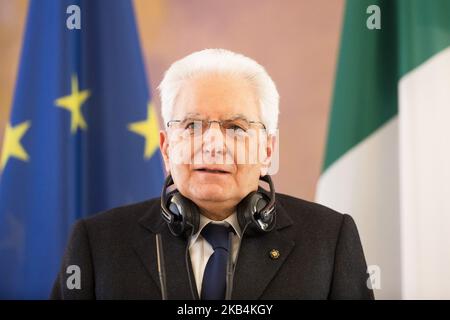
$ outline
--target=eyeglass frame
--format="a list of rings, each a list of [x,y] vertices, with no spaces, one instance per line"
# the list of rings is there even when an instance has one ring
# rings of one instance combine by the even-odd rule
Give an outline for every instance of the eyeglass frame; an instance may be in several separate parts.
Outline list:
[[[170,128],[171,124],[174,123],[181,123],[187,120],[192,120],[192,122],[202,122],[207,122],[208,124],[207,129],[203,132],[205,132],[210,129],[212,123],[218,123],[220,128],[225,130],[225,131],[229,129],[224,129],[223,125],[221,124],[224,122],[231,121],[239,119],[246,121],[249,125],[256,124],[260,124],[264,130],[267,130],[265,125],[263,122],[259,121],[249,120],[243,117],[239,117],[222,120],[213,120],[201,119],[189,118],[189,117],[185,119],[177,119],[169,120],[166,124],[167,128]],[[186,131],[186,128],[182,129]],[[248,131],[243,131],[246,132]]]

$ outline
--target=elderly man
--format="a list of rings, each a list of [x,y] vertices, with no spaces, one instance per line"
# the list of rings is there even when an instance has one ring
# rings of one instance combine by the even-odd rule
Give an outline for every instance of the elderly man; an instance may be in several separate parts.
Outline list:
[[[51,296],[57,299],[335,299],[373,299],[373,292],[367,285],[366,263],[356,227],[350,216],[340,214],[328,208],[286,195],[275,193],[269,173],[273,167],[276,142],[279,96],[275,85],[262,66],[245,56],[221,49],[206,49],[192,54],[174,63],[166,73],[159,87],[166,130],[160,132],[160,146],[168,176],[161,198],[114,209],[80,221],[75,226]],[[77,285],[66,271],[69,266],[79,268],[81,276]],[[270,190],[260,187],[259,181],[267,182]]]

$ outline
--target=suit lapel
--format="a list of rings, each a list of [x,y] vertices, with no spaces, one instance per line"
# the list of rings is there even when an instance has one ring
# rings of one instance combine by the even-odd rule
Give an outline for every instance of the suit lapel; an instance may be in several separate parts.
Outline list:
[[[150,212],[143,217],[139,222],[142,227],[135,241],[134,250],[159,289],[161,290],[157,265],[157,258],[155,236],[156,232],[161,234],[165,264],[167,292],[168,299],[192,299],[191,289],[189,283],[188,270],[190,274],[195,297],[198,299],[194,275],[193,274],[189,254],[188,257],[188,269],[185,264],[185,252],[187,241],[180,237],[176,237],[172,235],[167,227],[160,217],[158,212]]]
[[[272,231],[266,235],[257,237],[248,238],[244,238],[242,244],[237,262],[234,280],[234,286],[232,299],[248,299],[252,300],[257,299],[261,296],[264,290],[283,264],[294,246],[294,242],[283,239],[278,231]],[[275,249],[280,253],[279,258],[273,260],[270,256],[270,252]]]
[[[189,252],[187,258],[187,265],[185,260],[187,241],[181,237],[176,237],[171,234],[167,227],[166,227],[163,235],[164,251],[166,261],[168,296],[169,299],[193,299],[193,294],[195,299],[199,299],[196,286],[195,278],[192,270]]]
[[[244,236],[238,256],[234,279],[234,286],[232,294],[232,299],[248,299],[252,300],[260,298],[268,284],[273,278],[286,260],[295,245],[294,241],[283,237],[282,229],[291,225],[292,221],[283,208],[277,204],[277,228],[271,232],[259,236],[249,237]],[[279,258],[272,258],[270,252],[276,249],[279,254]]]

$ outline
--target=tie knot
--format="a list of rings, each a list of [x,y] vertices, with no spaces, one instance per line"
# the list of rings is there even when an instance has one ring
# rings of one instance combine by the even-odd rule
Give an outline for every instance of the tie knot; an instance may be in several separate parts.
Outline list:
[[[201,234],[208,242],[213,248],[215,250],[218,248],[222,248],[228,252],[228,240],[229,232],[232,232],[232,227],[218,224],[209,223],[202,229]]]

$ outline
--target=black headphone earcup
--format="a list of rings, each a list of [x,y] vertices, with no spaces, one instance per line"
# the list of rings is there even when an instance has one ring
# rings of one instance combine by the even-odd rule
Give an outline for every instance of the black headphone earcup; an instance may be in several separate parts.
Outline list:
[[[177,236],[188,236],[192,231],[194,234],[198,231],[199,225],[199,211],[197,206],[190,200],[185,197],[177,191],[168,196],[167,207],[174,216],[174,221],[168,224],[171,233]]]
[[[237,219],[242,231],[250,235],[272,231],[276,224],[276,213],[275,204],[276,196],[271,176],[267,175],[259,178],[263,181],[269,184],[269,192],[259,186],[258,191],[251,191],[237,206]],[[161,195],[161,214],[163,219],[167,222],[170,232],[176,236],[187,236],[197,233],[199,229],[200,211],[196,204],[188,198],[186,198],[176,189],[167,194],[167,189],[174,184],[172,177],[168,174]]]
[[[255,235],[259,233],[267,231],[263,226],[259,218],[258,213],[269,203],[270,199],[263,193],[255,191],[252,191],[238,204],[237,209],[237,216],[238,222],[242,230],[247,226],[245,233],[251,236]],[[268,229],[270,230],[273,228],[274,220],[269,222],[270,225]]]

